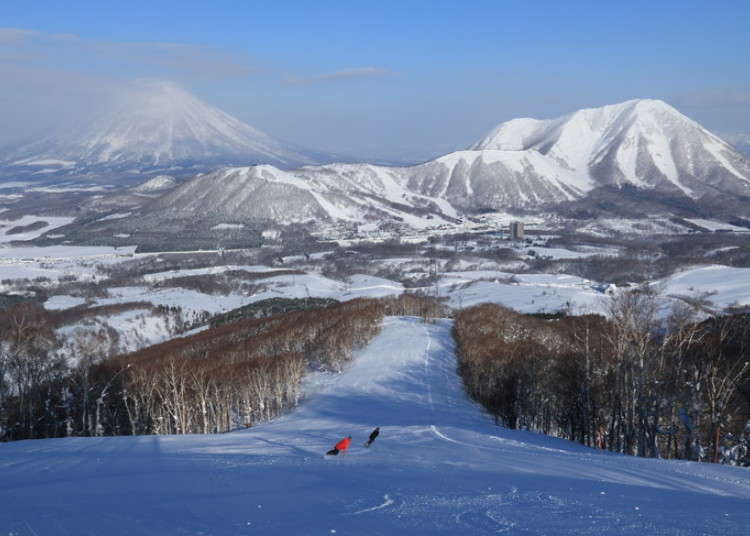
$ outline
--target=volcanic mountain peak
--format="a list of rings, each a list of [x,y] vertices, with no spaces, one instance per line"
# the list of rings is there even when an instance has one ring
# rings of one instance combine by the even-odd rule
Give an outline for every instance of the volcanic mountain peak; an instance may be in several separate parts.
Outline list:
[[[21,147],[11,153],[7,161],[10,165],[31,168],[50,168],[44,172],[61,171],[71,174],[85,174],[91,171],[138,172],[184,169],[189,172],[208,170],[223,165],[268,163],[287,168],[313,163],[315,158],[285,145],[266,134],[199,99],[176,83],[157,80],[144,80],[121,88],[101,114],[81,127],[71,129]],[[52,161],[66,162],[66,166],[49,166]]]

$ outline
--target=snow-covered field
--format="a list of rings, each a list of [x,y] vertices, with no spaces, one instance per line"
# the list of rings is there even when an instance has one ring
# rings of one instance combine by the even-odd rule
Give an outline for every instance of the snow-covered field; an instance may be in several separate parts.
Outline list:
[[[711,265],[687,269],[679,272],[655,284],[655,288],[662,294],[673,296],[696,297],[705,296],[716,309],[720,311],[728,307],[745,306],[750,305],[750,268],[737,268],[720,265]]]
[[[35,216],[28,215],[14,221],[4,220],[0,221],[0,242],[23,241],[32,240],[53,229],[67,225],[75,219],[71,217],[57,217]],[[25,227],[36,223],[42,221],[45,225],[38,229],[18,233],[8,234],[9,231],[17,227]]]
[[[42,247],[24,246],[0,248],[0,262],[11,264],[66,262],[86,261],[92,259],[96,259],[102,262],[109,260],[115,262],[121,262],[124,257],[133,256],[136,246],[128,246],[116,248],[107,246],[77,246],[55,245]]]
[[[648,218],[642,219],[608,218],[600,218],[590,222],[579,228],[578,231],[599,236],[610,236],[618,233],[639,235],[656,234],[684,234],[689,232],[689,228],[683,225],[677,224],[662,216],[653,216]]]
[[[115,248],[103,246],[74,246],[58,245],[45,247],[24,246],[0,248],[0,280],[45,277],[54,280],[64,276],[75,276],[80,280],[92,280],[98,278],[97,264],[117,263],[133,255],[135,247],[127,247]],[[0,291],[5,290],[4,286],[0,285]]]
[[[441,296],[448,298],[448,302],[452,307],[459,308],[469,307],[483,303],[497,303],[524,313],[553,313],[564,311],[574,314],[604,313],[609,297],[600,290],[594,282],[579,277],[562,274],[515,274],[493,271],[472,271],[468,272],[449,272],[444,274],[439,291]]]
[[[386,274],[394,273],[393,279],[361,274],[342,279],[332,279],[321,274],[316,264],[332,252],[285,256],[283,266],[277,267],[250,263],[166,271],[143,275],[147,285],[111,287],[99,267],[154,254],[135,254],[133,247],[104,247],[59,245],[46,247],[25,246],[0,248],[0,281],[45,277],[51,281],[37,284],[50,287],[61,277],[73,274],[80,282],[95,281],[108,290],[108,297],[89,297],[91,306],[140,301],[183,309],[185,322],[191,323],[204,313],[218,314],[268,298],[301,298],[314,297],[344,300],[362,297],[376,298],[401,294],[406,290],[396,277],[419,279],[437,272],[439,276],[437,283],[416,283],[428,285],[418,291],[444,298],[451,307],[462,308],[484,303],[498,303],[525,313],[552,313],[563,311],[575,314],[606,312],[609,297],[603,291],[608,283],[604,281],[593,281],[565,274],[515,274],[505,270],[528,269],[522,261],[497,262],[470,256],[449,261],[418,256],[404,256],[373,259],[363,270],[382,269]],[[705,304],[716,312],[730,306],[750,306],[750,269],[714,265],[687,269],[653,285],[664,297],[694,298],[702,295],[710,301]],[[145,309],[140,312],[97,317],[98,325],[114,327],[120,333],[124,351],[134,350],[146,344],[162,341],[173,335],[162,318],[143,318],[151,313]],[[202,293],[196,290],[177,287],[154,288],[152,285],[177,277],[221,274],[237,270],[263,274],[264,278],[251,281],[254,291],[248,293],[237,289],[226,295]],[[582,257],[593,254],[614,254],[616,250],[603,247],[573,250],[536,247],[540,255],[551,255],[559,258]],[[63,309],[85,303],[83,298],[62,295],[53,297],[44,304],[49,309]],[[18,284],[6,282],[0,286],[0,291],[18,292]],[[303,270],[302,274],[294,275],[273,273],[290,269]],[[674,303],[674,298],[664,300],[664,314]],[[71,332],[79,325],[66,328]]]
[[[389,318],[384,329],[341,375],[317,375],[308,380],[308,396],[297,410],[277,420],[244,431],[212,436],[161,436],[40,440],[0,444],[0,533],[19,535],[105,534],[110,535],[293,535],[488,534],[551,535],[746,535],[750,520],[750,470],[735,467],[635,458],[596,451],[561,440],[498,427],[462,393],[448,320],[426,325],[412,318]],[[355,437],[350,452],[335,458],[322,456],[342,435]],[[381,435],[369,450],[361,446],[373,427],[381,426]]]
[[[286,270],[288,268],[277,268],[261,265],[224,265],[222,266],[215,266],[203,268],[174,270],[154,273],[144,275],[143,279],[149,282],[156,282],[178,277],[202,275],[213,275],[222,274],[228,271],[240,270],[250,272],[269,272]]]
[[[356,298],[367,297],[373,298],[401,294],[405,288],[399,283],[376,277],[363,275],[354,275],[346,281],[337,281],[314,273],[310,274],[271,276],[254,282],[263,289],[251,295],[238,294],[218,295],[208,295],[197,291],[180,288],[151,289],[146,287],[117,287],[110,289],[111,297],[94,300],[97,305],[105,305],[138,301],[150,301],[156,305],[177,306],[191,312],[206,311],[210,313],[223,312],[269,298],[304,298],[309,297],[332,298],[343,301]],[[153,274],[158,281],[160,274]],[[199,270],[188,270],[184,272],[195,272]]]

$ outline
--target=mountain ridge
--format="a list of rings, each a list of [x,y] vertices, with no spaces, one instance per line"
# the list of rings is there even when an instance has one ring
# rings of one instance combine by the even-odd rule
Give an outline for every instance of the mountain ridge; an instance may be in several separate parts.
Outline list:
[[[694,202],[704,201],[720,207],[722,198],[745,199],[750,195],[750,162],[728,144],[662,101],[647,99],[582,110],[556,119],[542,120],[523,118],[502,123],[469,149],[450,153],[424,163],[410,166],[387,166],[337,163],[283,171],[270,165],[250,167],[228,168],[196,177],[153,203],[147,210],[190,217],[213,217],[220,214],[222,218],[271,220],[281,223],[305,221],[345,221],[359,223],[375,220],[393,220],[420,228],[485,210],[545,210],[564,205],[582,205],[594,191],[609,197],[616,206],[616,189],[631,187],[653,192],[654,197],[664,196],[674,206],[673,199],[682,196]]]

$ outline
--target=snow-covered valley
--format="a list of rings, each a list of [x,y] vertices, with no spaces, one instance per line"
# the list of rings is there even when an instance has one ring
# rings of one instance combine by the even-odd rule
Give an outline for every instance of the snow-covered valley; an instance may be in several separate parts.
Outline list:
[[[745,535],[750,518],[750,477],[744,468],[636,458],[595,451],[569,442],[498,427],[464,394],[456,369],[450,321],[425,324],[414,318],[387,318],[383,330],[340,375],[319,374],[308,378],[305,399],[297,410],[273,422],[223,435],[51,439],[0,444],[0,530],[5,534],[215,534],[496,534]],[[349,452],[333,459],[322,454],[345,434],[355,438]],[[369,450],[361,445],[373,427],[381,426],[380,436]]]

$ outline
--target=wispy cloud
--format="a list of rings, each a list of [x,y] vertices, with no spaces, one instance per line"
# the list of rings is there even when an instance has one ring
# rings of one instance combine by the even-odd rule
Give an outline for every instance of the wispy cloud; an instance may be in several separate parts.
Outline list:
[[[33,30],[16,28],[0,27],[0,45],[10,43],[18,43],[31,38],[39,34],[39,32]]]
[[[182,77],[195,79],[244,77],[255,70],[249,59],[241,55],[206,45],[160,42],[114,42],[86,39],[74,34],[64,33],[50,34],[22,28],[0,28],[0,61],[28,62],[40,69],[54,64],[57,68],[90,72],[94,71],[105,75],[125,72],[130,76]]]
[[[328,73],[306,76],[286,76],[282,81],[287,85],[305,86],[322,83],[348,80],[370,78],[380,78],[392,76],[394,73],[386,69],[370,66],[365,67],[347,68]]]

